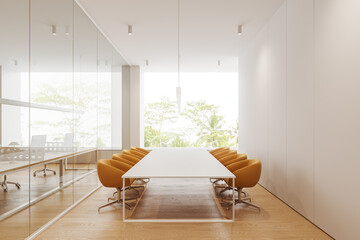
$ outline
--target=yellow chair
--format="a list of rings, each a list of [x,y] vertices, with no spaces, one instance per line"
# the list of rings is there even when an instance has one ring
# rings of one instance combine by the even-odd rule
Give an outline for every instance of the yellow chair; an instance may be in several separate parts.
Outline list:
[[[122,153],[124,155],[129,155],[134,157],[138,159],[139,160],[140,160],[142,159],[143,158],[138,155],[136,155],[133,153],[129,151],[131,150],[123,150]]]
[[[132,162],[135,164],[139,162],[141,160],[137,158],[132,155],[127,154],[117,153],[118,154],[114,154],[113,153],[112,158],[115,159],[119,158],[119,161],[121,157],[122,158]]]
[[[115,160],[126,162],[127,161],[131,162],[131,164],[132,166],[138,163],[141,159],[138,158],[131,154],[130,154],[116,153],[118,154],[113,154],[112,157]],[[151,180],[147,178],[143,179],[135,179],[140,181],[146,184],[147,183]]]
[[[131,148],[129,150],[130,153],[137,156],[141,159],[145,157],[146,155],[141,152],[138,151],[138,150]]]
[[[260,207],[256,206],[255,204],[251,203],[251,197],[242,198],[241,195],[243,188],[254,187],[258,182],[260,178],[261,174],[261,161],[257,159],[250,159],[248,160],[244,160],[231,164],[227,168],[236,176],[235,183],[235,187],[238,194],[238,200],[237,198],[235,204],[242,203],[254,207],[260,210]],[[225,190],[232,189],[232,179],[225,179],[228,186]]]
[[[219,158],[218,157],[219,162],[223,163],[223,161],[228,161],[233,159],[237,157],[237,152],[235,150],[229,151],[231,150],[227,150],[228,152],[224,154],[224,155]],[[214,184],[224,179],[212,179],[211,177],[210,182]]]
[[[233,159],[237,157],[237,152],[236,150],[232,150],[230,151],[218,158],[217,158],[219,162],[224,163],[222,162],[227,161]]]
[[[225,149],[220,151],[219,151],[213,154],[214,157],[218,159],[220,157],[224,155],[230,151],[230,149]]]
[[[214,157],[218,159],[218,160],[228,156],[231,155],[236,155],[237,153],[237,151],[235,150],[228,150],[225,152],[221,152],[217,154],[214,155]]]
[[[121,192],[131,188],[131,185],[134,179],[126,179],[125,183],[127,187],[123,187],[123,181],[122,176],[125,172],[131,168],[131,166],[125,163],[118,161],[110,159],[102,159],[98,161],[97,168],[98,176],[100,181],[104,187],[116,188],[117,192],[117,199],[101,206],[98,209],[99,213],[101,208],[117,203],[121,203],[124,199],[121,199]],[[136,200],[136,198],[129,198],[124,201]],[[127,203],[125,203],[128,208],[132,207]]]
[[[113,160],[115,160],[123,162],[132,166],[133,166],[138,162],[133,162],[124,158],[123,157],[121,154],[117,153],[118,154],[113,154],[112,157]]]
[[[209,153],[213,155],[218,152],[223,150],[230,149],[227,147],[219,147],[221,148],[217,148],[213,150],[209,151]]]
[[[146,155],[151,152],[147,150],[139,147],[132,147],[135,149],[145,154]]]
[[[235,163],[239,161],[245,160],[247,159],[247,155],[245,154],[237,154],[235,158],[231,159],[223,159],[222,164],[225,166],[227,166],[233,163]]]

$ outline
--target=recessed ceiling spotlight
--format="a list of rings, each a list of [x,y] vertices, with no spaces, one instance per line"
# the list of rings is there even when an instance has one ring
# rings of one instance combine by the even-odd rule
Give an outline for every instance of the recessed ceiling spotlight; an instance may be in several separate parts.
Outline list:
[[[242,35],[242,25],[238,25],[238,29],[237,33],[238,35]]]
[[[65,35],[68,36],[70,35],[69,27],[67,25],[66,28]]]
[[[54,37],[57,33],[56,32],[56,25],[52,25],[52,34]]]
[[[132,25],[128,25],[128,35],[132,35]]]

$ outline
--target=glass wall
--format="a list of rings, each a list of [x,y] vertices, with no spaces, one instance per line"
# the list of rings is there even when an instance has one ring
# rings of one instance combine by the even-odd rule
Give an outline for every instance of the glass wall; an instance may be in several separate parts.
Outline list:
[[[99,186],[96,170],[96,164],[98,157],[98,148],[121,148],[121,66],[126,64],[120,55],[75,2],[71,0],[0,0],[0,158],[0,239],[25,238]]]

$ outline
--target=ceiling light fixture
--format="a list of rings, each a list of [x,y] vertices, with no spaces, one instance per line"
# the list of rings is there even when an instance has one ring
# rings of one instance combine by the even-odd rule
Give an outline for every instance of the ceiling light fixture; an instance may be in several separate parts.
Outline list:
[[[128,35],[130,35],[131,37],[132,33],[132,25],[128,25]]]
[[[222,65],[221,64],[221,61],[219,59],[218,61],[218,66]]]
[[[238,35],[242,35],[242,25],[238,25],[238,29],[237,33]]]
[[[149,66],[149,60],[146,60],[146,66]]]
[[[67,25],[66,28],[65,35],[68,36],[70,35],[69,27]]]
[[[56,29],[56,25],[52,25],[52,35],[55,36],[57,34]]]

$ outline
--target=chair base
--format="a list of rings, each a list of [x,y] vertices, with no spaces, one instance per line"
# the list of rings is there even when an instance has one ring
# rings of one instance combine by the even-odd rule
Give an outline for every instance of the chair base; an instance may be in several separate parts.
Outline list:
[[[3,188],[6,193],[8,190],[8,184],[14,184],[19,190],[21,187],[21,185],[17,182],[7,181],[7,177],[8,176],[4,175],[4,179],[1,183],[0,181],[0,184]]]
[[[56,171],[51,169],[49,169],[45,166],[47,165],[45,164],[43,169],[38,170],[34,171],[33,176],[36,177],[36,174],[39,173],[43,172],[45,177],[46,175],[47,177],[46,171],[52,172],[55,176],[56,175]]]
[[[260,212],[261,208],[260,207],[252,203],[251,202],[251,198],[250,198],[248,193],[242,190],[244,189],[241,188],[236,188],[235,191],[237,191],[238,195],[238,197],[239,198],[235,199],[235,205],[238,204],[244,204],[255,208],[259,210]],[[225,189],[221,190],[219,194],[221,195],[224,192],[228,190],[232,190],[232,188],[226,186]],[[226,203],[227,207],[228,207],[232,206],[232,203]],[[245,196],[243,199],[242,194],[246,195]]]
[[[98,213],[100,213],[100,209],[105,207],[108,206],[109,206],[116,203],[123,203],[123,199],[121,199],[121,193],[123,190],[124,189],[119,188],[117,188],[117,193],[116,191],[118,198],[114,200],[111,198],[108,198],[108,202],[109,200],[113,200],[113,201],[107,203],[98,207]],[[127,198],[126,200],[125,198],[125,207],[130,210],[133,208],[127,203],[126,202],[127,201],[137,200],[137,198]],[[128,189],[127,187],[124,191]]]

